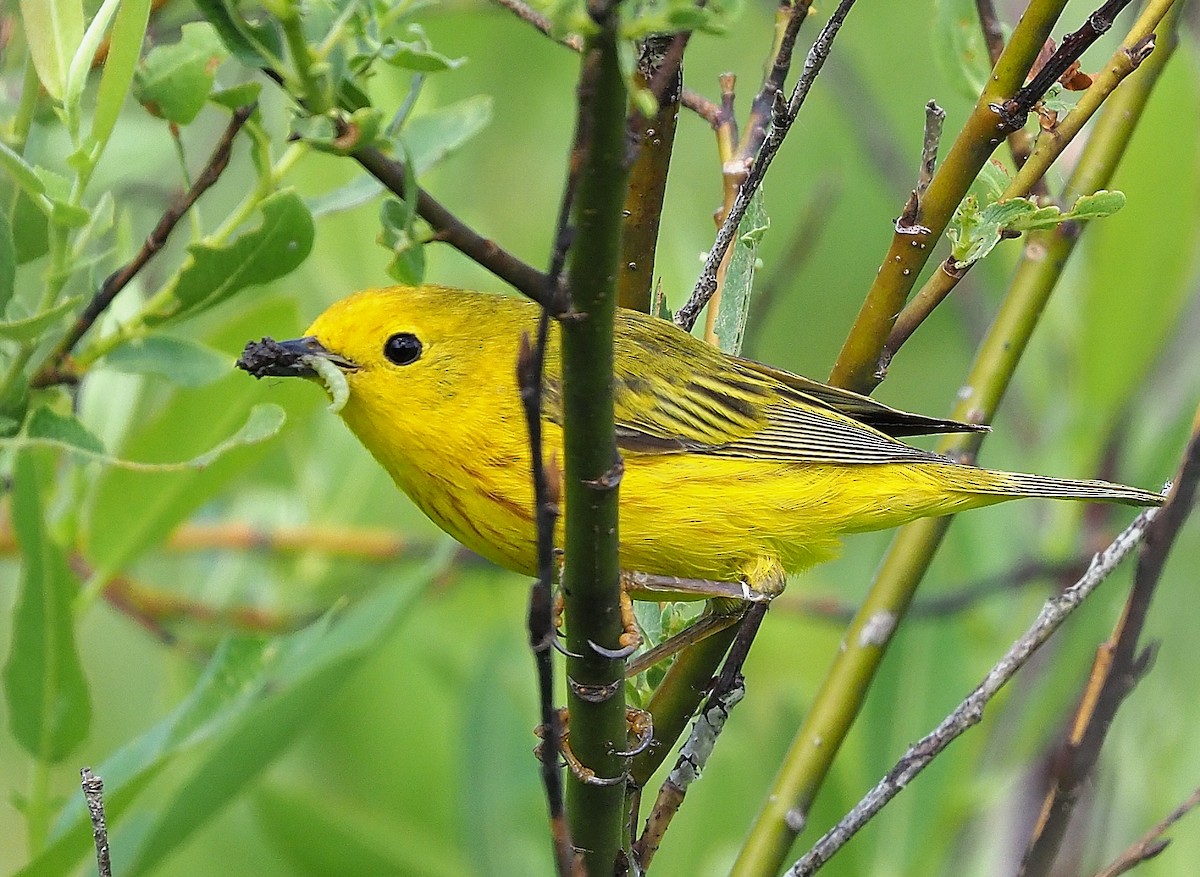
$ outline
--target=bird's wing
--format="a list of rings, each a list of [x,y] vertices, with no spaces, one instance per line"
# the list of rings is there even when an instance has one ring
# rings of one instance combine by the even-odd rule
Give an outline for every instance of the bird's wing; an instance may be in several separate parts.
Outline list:
[[[617,445],[626,453],[659,454],[688,453],[800,463],[817,462],[865,464],[943,460],[936,454],[901,443],[883,431],[887,425],[909,433],[944,431],[953,423],[901,412],[863,397],[748,361],[729,358],[710,346],[662,333],[618,333],[614,374],[614,401]],[[561,390],[557,371],[548,360],[544,402],[547,418],[561,424]]]
[[[988,432],[989,426],[915,414],[890,407],[870,397],[832,386],[751,360],[734,359],[739,366],[775,381],[797,394],[804,400],[820,404],[868,425],[890,436],[905,436],[941,433]]]

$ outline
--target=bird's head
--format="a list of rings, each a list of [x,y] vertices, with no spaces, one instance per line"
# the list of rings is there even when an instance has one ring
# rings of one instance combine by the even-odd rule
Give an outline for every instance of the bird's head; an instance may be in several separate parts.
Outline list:
[[[518,404],[514,370],[521,332],[535,329],[537,308],[515,299],[450,288],[397,286],[360,292],[333,304],[310,325],[302,338],[279,342],[269,338],[249,343],[236,365],[256,377],[300,377],[323,381],[334,400],[334,405],[354,432],[379,457],[384,444],[400,452],[413,442],[453,441],[455,431],[480,412],[495,412]]]

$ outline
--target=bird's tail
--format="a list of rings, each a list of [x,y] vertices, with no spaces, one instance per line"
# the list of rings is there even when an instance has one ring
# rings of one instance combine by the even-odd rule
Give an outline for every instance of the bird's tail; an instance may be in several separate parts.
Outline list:
[[[1100,480],[1082,480],[1064,479],[1038,475],[987,470],[974,470],[978,472],[987,472],[987,478],[973,478],[969,475],[970,469],[965,469],[961,488],[969,492],[1000,497],[1037,497],[1057,499],[1073,499],[1096,502],[1103,502],[1137,506],[1160,506],[1166,498],[1162,494]]]

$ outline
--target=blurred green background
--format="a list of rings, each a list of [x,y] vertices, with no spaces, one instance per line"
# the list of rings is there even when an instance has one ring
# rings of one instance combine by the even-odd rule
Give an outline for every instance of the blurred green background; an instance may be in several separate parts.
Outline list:
[[[113,856],[118,874],[130,874],[129,849],[147,857],[133,870],[163,875],[534,874],[552,870],[532,730],[537,721],[533,666],[523,633],[529,581],[453,552],[325,406],[319,388],[233,374],[200,389],[99,369],[83,385],[81,417],[111,447],[134,459],[185,459],[232,431],[255,401],[282,403],[289,420],[277,439],[235,452],[202,473],[158,475],[82,466],[84,552],[94,565],[110,559],[139,585],[216,608],[253,607],[274,618],[305,618],[341,601],[398,619],[314,685],[276,703],[270,686],[246,695],[270,707],[261,719],[167,759],[117,819]],[[1119,448],[1104,476],[1153,489],[1173,474],[1199,394],[1200,84],[1193,30],[1169,65],[1113,184],[1129,197],[1124,211],[1089,228],[1034,339],[980,460],[990,466],[1076,477],[1100,475],[1105,448]],[[955,5],[918,0],[858,7],[764,186],[771,225],[762,247],[762,275],[779,283],[772,309],[750,329],[749,356],[817,378],[825,377],[891,237],[893,220],[915,179],[925,101],[934,98],[947,110],[947,142],[971,106],[953,64],[944,63],[938,15],[957,15]],[[1131,573],[1126,564],[971,731],[826,868],[829,875],[1011,874],[1036,809],[1045,753],[1069,715],[1097,644],[1111,629]],[[417,112],[483,93],[495,100],[491,125],[421,182],[469,224],[539,267],[547,262],[573,119],[576,58],[498,8],[464,1],[429,8],[419,17],[438,50],[470,61],[459,70],[428,79]],[[842,558],[799,577],[772,611],[747,665],[748,692],[653,866],[660,874],[724,874],[837,647],[841,625],[796,610],[797,594],[853,603],[866,589],[889,534],[851,538]],[[1162,642],[1155,667],[1121,711],[1063,857],[1063,874],[1091,873],[1200,784],[1196,569],[1200,556],[1194,521],[1180,538],[1154,606],[1148,634]],[[1030,620],[1055,582],[1045,579],[946,617],[906,622],[797,847],[802,851],[968,692]],[[49,775],[55,795],[77,795],[77,766],[96,767],[169,714],[188,694],[228,624],[181,620],[167,645],[111,606],[97,603],[83,619],[78,641],[93,699],[94,723],[86,744]],[[378,202],[318,220],[313,254],[297,272],[173,329],[235,357],[249,337],[295,337],[327,304],[361,287],[386,284],[389,253],[377,245]],[[934,596],[1035,561],[1077,557],[1129,521],[1131,511],[1028,502],[974,512],[956,522],[921,591]],[[1012,241],[979,266],[897,357],[878,398],[911,411],[946,414],[1021,246]],[[268,532],[282,526],[388,528],[411,548],[385,565],[309,551],[149,551],[125,569],[122,552],[157,507],[165,534],[174,510],[199,523],[241,522]],[[687,296],[712,235],[721,182],[713,137],[705,122],[682,112],[656,269],[674,306]],[[166,125],[130,102],[94,184],[134,210],[117,237],[125,251],[143,236],[181,180]],[[696,35],[688,52],[687,85],[715,98],[718,72],[737,72],[741,113],[758,85],[774,7],[750,1],[726,37]],[[0,735],[0,872],[15,873],[29,860],[18,801],[33,780],[33,765],[8,735]],[[310,154],[289,177],[306,196],[326,192],[360,173],[350,160]],[[503,292],[502,284],[447,247],[428,247],[430,280]],[[1189,874],[1200,857],[1200,821],[1182,822],[1169,851],[1140,870],[1143,875]],[[218,216],[243,193],[251,174],[245,148],[237,148],[232,169],[201,203],[201,216]],[[194,169],[221,131],[228,116],[209,107],[182,135]],[[16,558],[0,558],[0,653],[7,653]],[[806,260],[776,275],[804,217],[816,210],[818,231]],[[168,43],[193,10],[174,2],[155,20],[154,38]],[[235,633],[230,662],[273,660],[257,637]],[[143,293],[181,256],[184,233],[141,276]],[[284,130],[288,109],[276,91],[264,90],[263,114],[273,130]],[[30,148],[52,152],[60,135],[50,116],[35,125]],[[374,82],[380,105],[401,102],[407,80]],[[1091,7],[1071,2],[1060,30],[1072,29]],[[22,269],[18,284],[38,283],[37,263]],[[1085,57],[1085,69],[1107,57],[1108,43]],[[231,62],[217,74],[234,81],[241,71]]]

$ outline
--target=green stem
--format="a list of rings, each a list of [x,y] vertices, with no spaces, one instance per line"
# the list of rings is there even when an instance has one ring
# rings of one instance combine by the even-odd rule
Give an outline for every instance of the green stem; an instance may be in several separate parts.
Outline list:
[[[298,86],[295,90],[310,115],[320,115],[331,109],[331,102],[326,92],[324,79],[315,73],[313,67],[313,56],[304,33],[301,18],[296,3],[289,0],[282,0],[273,4],[275,14],[283,30],[285,39],[295,70]]]
[[[900,623],[952,517],[926,519],[903,527],[894,539],[866,599],[847,631],[844,650],[838,654],[803,724],[794,739],[732,873],[739,876],[773,874],[779,870],[798,831],[807,820],[811,804],[865,696],[893,632]],[[1031,235],[1004,302],[978,351],[965,385],[971,391],[959,401],[950,417],[977,423],[992,420],[1043,310],[1077,242],[1082,226],[1068,223],[1053,230]],[[1155,53],[1106,104],[1061,198],[1068,203],[1108,185],[1169,52]],[[968,463],[975,458],[984,434],[973,433],[947,437],[937,446],[937,452]]]
[[[585,782],[571,773],[566,790],[571,835],[589,875],[613,874],[621,847],[628,756],[617,754],[628,748],[624,685],[624,660],[603,655],[595,646],[617,650],[623,629],[619,608],[618,493],[621,465],[615,443],[612,387],[614,322],[622,208],[625,193],[626,93],[619,60],[616,5],[592,11],[599,27],[585,45],[579,88],[579,117],[573,166],[579,168],[573,218],[575,233],[567,270],[575,316],[562,322],[562,352],[566,520],[564,589],[568,650],[570,745],[577,760],[603,783]]]
[[[9,144],[19,155],[23,152],[34,117],[40,93],[40,83],[31,58],[27,58],[21,89],[21,95],[12,122],[12,132]]]
[[[1065,5],[1067,0],[1032,0],[1018,23],[971,114],[920,201],[919,210],[911,226],[899,228],[833,368],[829,383],[861,392],[870,392],[876,384],[881,352],[911,290],[959,203],[991,154],[1007,135],[1002,118],[992,107],[1012,97],[1018,91]]]
[[[49,793],[50,785],[50,764],[41,758],[36,758],[33,763],[33,770],[27,799],[25,803],[24,813],[26,820],[28,846],[31,858],[35,856],[45,848],[51,819]]]

